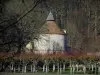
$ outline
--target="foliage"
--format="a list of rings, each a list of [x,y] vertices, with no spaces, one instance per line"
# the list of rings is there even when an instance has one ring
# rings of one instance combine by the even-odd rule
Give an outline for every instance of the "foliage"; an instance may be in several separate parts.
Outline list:
[[[1,53],[0,56],[0,60],[5,60],[6,59],[10,61],[15,60],[20,60],[33,61],[35,60],[42,61],[46,60],[51,61],[59,61],[57,62],[62,61],[69,61],[71,59],[73,61],[78,61],[76,60],[84,61],[88,61],[89,62],[90,61],[95,62],[100,61],[100,60],[98,56],[90,56],[85,54],[77,55],[73,55],[66,53],[62,53],[48,54],[44,54],[44,55],[32,53],[24,53],[13,55],[9,53],[10,54],[6,53],[3,53],[5,54]]]

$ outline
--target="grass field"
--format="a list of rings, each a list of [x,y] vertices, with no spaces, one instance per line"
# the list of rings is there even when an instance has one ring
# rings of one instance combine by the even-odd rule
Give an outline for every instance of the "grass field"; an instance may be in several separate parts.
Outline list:
[[[3,72],[1,73],[0,74],[1,75],[95,75],[93,74],[65,74],[53,73],[9,73],[5,72],[7,73]],[[98,73],[98,75],[99,75],[99,74]]]

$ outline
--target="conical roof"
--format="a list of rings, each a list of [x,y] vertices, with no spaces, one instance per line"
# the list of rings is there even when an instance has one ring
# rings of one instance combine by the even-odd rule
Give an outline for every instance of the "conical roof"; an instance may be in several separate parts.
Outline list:
[[[46,20],[49,21],[54,21],[54,18],[52,13],[50,12]]]
[[[40,28],[40,32],[44,34],[64,34],[64,33],[56,23],[54,20],[53,14],[50,12],[48,16],[45,24]]]

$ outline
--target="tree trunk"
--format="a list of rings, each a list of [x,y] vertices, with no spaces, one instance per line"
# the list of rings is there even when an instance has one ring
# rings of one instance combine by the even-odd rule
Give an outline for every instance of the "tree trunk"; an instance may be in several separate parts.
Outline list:
[[[33,72],[36,72],[36,65],[34,63],[33,68]]]
[[[45,65],[43,65],[43,72],[45,72]]]
[[[59,74],[59,63],[57,63],[58,72]]]
[[[77,68],[77,73],[79,68],[79,67],[77,63],[76,70]]]
[[[90,15],[91,11],[89,5],[87,5],[88,11],[88,39],[90,36]]]
[[[18,65],[18,70],[20,73],[20,65]]]
[[[95,39],[97,43],[97,9],[95,12]]]
[[[70,58],[70,74],[72,74],[72,62]]]
[[[14,74],[16,70],[14,66]]]
[[[60,73],[62,73],[62,66],[60,64]]]
[[[48,66],[48,73],[49,71],[49,64]]]
[[[65,70],[65,62],[63,65],[63,73]]]
[[[75,66],[73,64],[72,68],[72,72],[74,75],[75,70]]]
[[[46,65],[46,74],[48,71],[48,65]]]
[[[92,69],[92,71],[93,73],[94,65],[91,65]]]
[[[55,64],[53,64],[53,72],[55,72]]]
[[[84,64],[83,69],[85,75],[86,73],[86,66]]]
[[[10,66],[12,67],[10,68],[12,72],[14,69],[14,65],[13,62]]]
[[[89,65],[89,72],[91,68],[90,65],[89,63]]]
[[[96,70],[97,67],[95,62],[95,64],[95,75],[96,73],[97,68]]]
[[[31,72],[33,72],[32,69],[33,71],[33,66],[31,64]]]
[[[72,74],[72,66],[70,66],[70,74]]]
[[[24,73],[26,73],[26,70],[27,66],[25,64],[24,69]]]
[[[98,67],[98,71],[100,74],[100,64]]]

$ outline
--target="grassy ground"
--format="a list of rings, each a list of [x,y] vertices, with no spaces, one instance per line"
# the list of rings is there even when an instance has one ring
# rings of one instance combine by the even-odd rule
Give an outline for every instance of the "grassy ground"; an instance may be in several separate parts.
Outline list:
[[[2,72],[4,73],[0,73],[0,75],[94,75],[92,74],[64,74],[52,73],[8,73]]]

